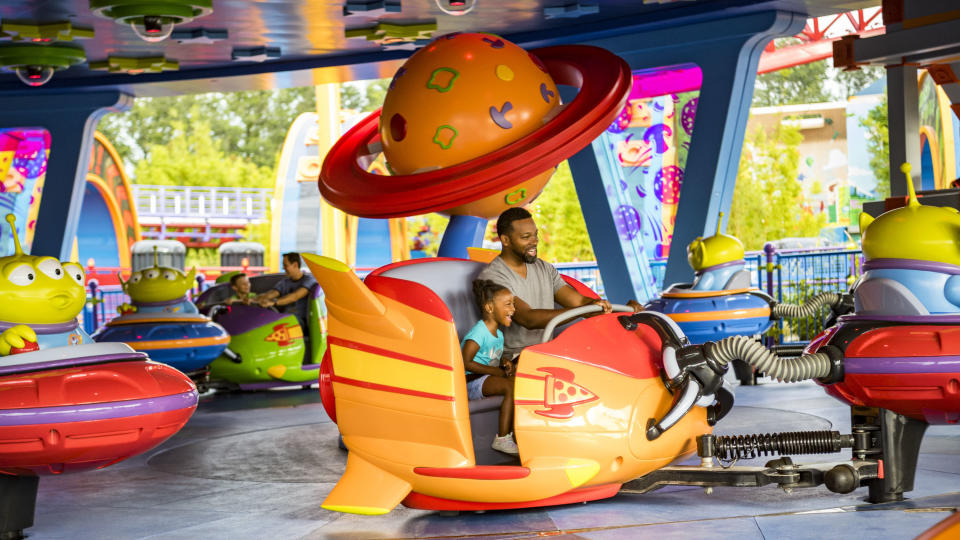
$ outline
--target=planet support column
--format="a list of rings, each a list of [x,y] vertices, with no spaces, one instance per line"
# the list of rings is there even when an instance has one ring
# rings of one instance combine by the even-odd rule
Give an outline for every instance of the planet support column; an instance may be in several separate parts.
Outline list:
[[[488,221],[483,218],[465,215],[453,215],[450,219],[438,249],[438,257],[445,257],[469,259],[467,247],[481,247]]]

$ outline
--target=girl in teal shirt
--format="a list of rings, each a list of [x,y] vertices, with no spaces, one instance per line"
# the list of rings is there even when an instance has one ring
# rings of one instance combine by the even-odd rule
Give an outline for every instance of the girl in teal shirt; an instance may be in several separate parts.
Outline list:
[[[467,376],[468,399],[473,400],[494,395],[504,395],[500,411],[498,433],[492,444],[493,449],[513,455],[518,455],[518,448],[512,433],[514,397],[514,375],[512,363],[506,362],[501,368],[501,357],[503,350],[503,335],[498,326],[510,327],[515,309],[513,305],[513,295],[509,289],[488,280],[474,280],[473,285],[475,297],[483,318],[474,325],[461,342],[462,355]]]

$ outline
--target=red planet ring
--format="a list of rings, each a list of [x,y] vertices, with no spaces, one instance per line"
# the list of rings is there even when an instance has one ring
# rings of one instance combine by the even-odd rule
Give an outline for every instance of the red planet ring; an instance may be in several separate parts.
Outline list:
[[[385,176],[368,173],[358,162],[361,157],[374,156],[380,151],[379,122],[381,110],[374,111],[337,140],[324,159],[318,182],[321,195],[332,205],[352,215],[370,218],[404,217],[449,209],[490,196],[519,184],[557,165],[589,144],[607,128],[624,107],[632,82],[631,70],[623,59],[602,48],[582,45],[564,45],[531,50],[544,64],[556,84],[578,87],[579,93],[557,116],[533,132],[510,144],[487,154],[462,163],[431,171],[407,175]]]

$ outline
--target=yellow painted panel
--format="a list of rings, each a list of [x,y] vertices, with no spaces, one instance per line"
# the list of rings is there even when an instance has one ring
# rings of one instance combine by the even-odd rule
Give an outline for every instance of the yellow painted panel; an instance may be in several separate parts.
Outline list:
[[[543,401],[544,397],[544,379],[532,379],[524,377],[516,377],[514,400],[528,400]]]
[[[354,349],[332,345],[334,375],[361,381],[453,397],[452,372],[439,368],[405,361]]]

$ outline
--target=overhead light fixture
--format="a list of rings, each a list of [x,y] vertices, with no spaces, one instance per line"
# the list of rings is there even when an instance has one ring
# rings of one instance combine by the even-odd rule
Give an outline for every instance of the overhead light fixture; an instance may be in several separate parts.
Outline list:
[[[0,47],[0,68],[14,72],[23,83],[33,87],[42,86],[51,79],[55,71],[67,68],[72,65],[84,62],[86,58],[83,48],[61,44],[48,45],[40,43],[2,43]]]
[[[23,83],[33,87],[42,86],[51,79],[55,71],[54,67],[42,65],[26,65],[24,66],[16,66],[14,69],[17,76]]]
[[[167,39],[173,31],[175,25],[188,22],[212,13],[212,0],[90,0],[90,9],[96,15],[111,19],[121,24],[128,24],[140,38],[148,42],[158,42]]]
[[[32,22],[11,20],[7,19],[0,23],[0,36],[4,36],[12,42],[32,42],[47,43],[59,41],[71,41],[75,38],[93,38],[95,34],[93,28],[81,27],[76,27],[69,21],[65,21],[41,24]]]
[[[158,73],[169,70],[179,70],[179,65],[178,61],[169,59],[163,56],[133,57],[127,57],[109,56],[107,60],[99,61],[92,61],[88,63],[90,70],[104,70],[114,73],[120,72],[134,75],[144,73]]]
[[[467,14],[475,8],[477,0],[435,0],[438,8],[446,14],[454,16],[461,16]]]

